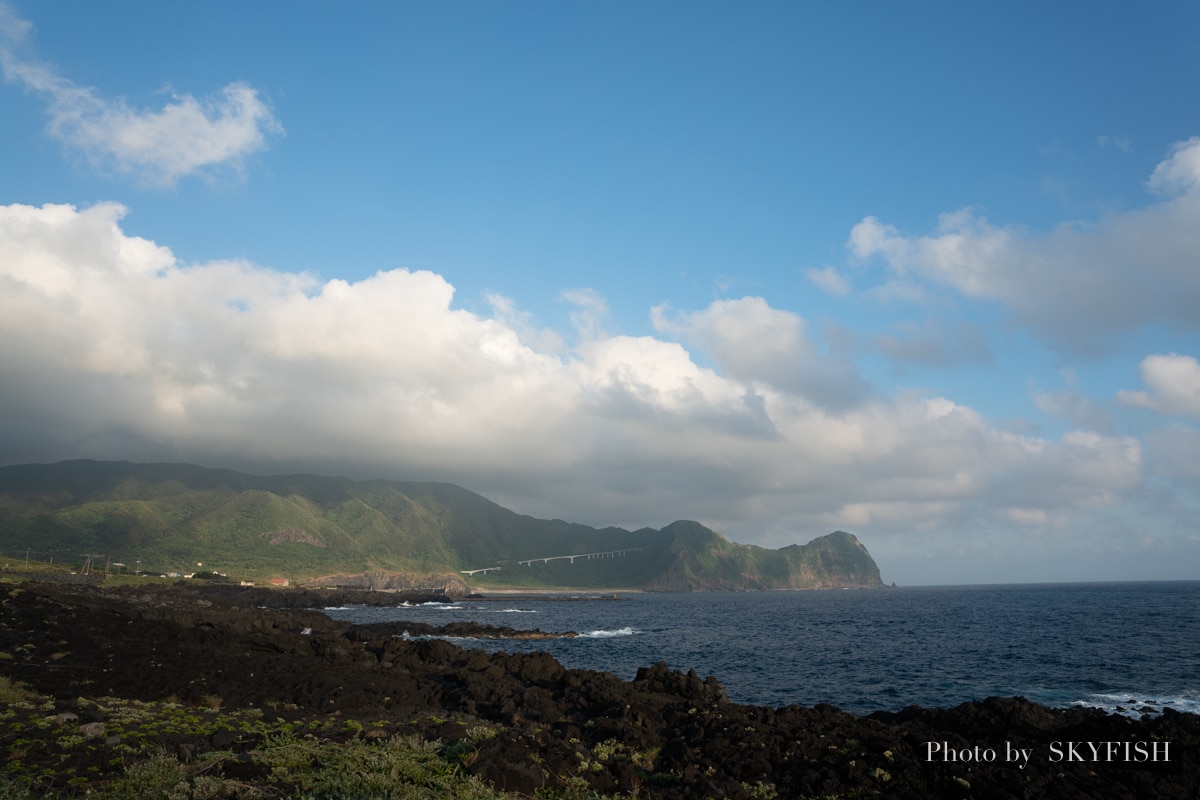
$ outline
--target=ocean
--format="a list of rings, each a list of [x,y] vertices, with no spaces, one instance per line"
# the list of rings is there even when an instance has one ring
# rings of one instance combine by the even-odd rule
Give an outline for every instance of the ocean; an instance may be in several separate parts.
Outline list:
[[[331,617],[356,622],[407,620],[441,624],[462,620],[527,629],[580,632],[577,638],[536,641],[451,640],[464,647],[515,652],[547,651],[567,667],[607,671],[631,680],[639,668],[664,660],[671,668],[717,676],[734,702],[768,706],[831,704],[858,714],[910,706],[947,707],[993,695],[1020,696],[1050,706],[1088,705],[1135,716],[1167,707],[1200,714],[1200,581],[1171,582],[942,587],[800,592],[643,594],[494,597],[398,608],[351,607],[323,609]]]

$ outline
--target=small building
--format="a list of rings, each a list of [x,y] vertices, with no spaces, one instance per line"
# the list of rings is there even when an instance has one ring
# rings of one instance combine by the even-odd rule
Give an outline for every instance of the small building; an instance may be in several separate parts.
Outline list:
[[[268,583],[272,586],[285,587],[289,586],[291,584],[287,578],[278,577],[274,577],[269,579]]]

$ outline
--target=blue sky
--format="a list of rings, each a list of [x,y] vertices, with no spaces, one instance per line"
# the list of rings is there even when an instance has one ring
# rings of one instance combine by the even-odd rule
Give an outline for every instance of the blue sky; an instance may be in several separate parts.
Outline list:
[[[697,518],[737,541],[780,546],[842,528],[859,535],[891,581],[914,583],[1200,578],[1200,128],[1191,88],[1200,62],[1200,13],[1192,3],[934,4],[666,3],[202,4],[19,2],[0,5],[0,150],[0,412],[0,458],[7,463],[79,457],[186,461],[237,468],[455,481],[526,514],[634,527]]]

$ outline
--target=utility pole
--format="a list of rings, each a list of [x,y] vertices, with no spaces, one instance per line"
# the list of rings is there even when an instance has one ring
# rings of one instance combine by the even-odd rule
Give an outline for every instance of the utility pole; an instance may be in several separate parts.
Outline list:
[[[80,571],[86,575],[91,575],[94,567],[94,559],[104,557],[104,554],[84,554],[86,558],[83,569]],[[107,575],[107,565],[105,574]]]

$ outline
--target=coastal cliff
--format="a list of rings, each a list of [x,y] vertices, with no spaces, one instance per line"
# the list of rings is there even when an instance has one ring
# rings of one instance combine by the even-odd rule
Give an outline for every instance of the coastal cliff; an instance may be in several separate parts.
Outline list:
[[[0,554],[43,561],[57,559],[60,568],[84,570],[83,563],[63,563],[81,553],[91,554],[86,568],[182,575],[214,570],[232,578],[326,585],[332,575],[336,584],[366,588],[438,589],[457,594],[488,588],[616,588],[658,591],[734,591],[784,589],[874,588],[882,586],[879,570],[860,541],[842,530],[778,550],[734,543],[696,521],[678,521],[659,529],[599,528],[518,514],[462,487],[444,483],[365,481],[310,475],[260,476],[183,464],[78,461],[0,467]]]
[[[738,591],[855,588],[878,588],[883,586],[878,567],[862,544],[851,534],[839,531],[817,538],[805,545],[793,545],[777,550],[733,543],[698,523],[682,521],[663,528],[663,532],[672,536],[670,565],[644,587],[652,591]]]

